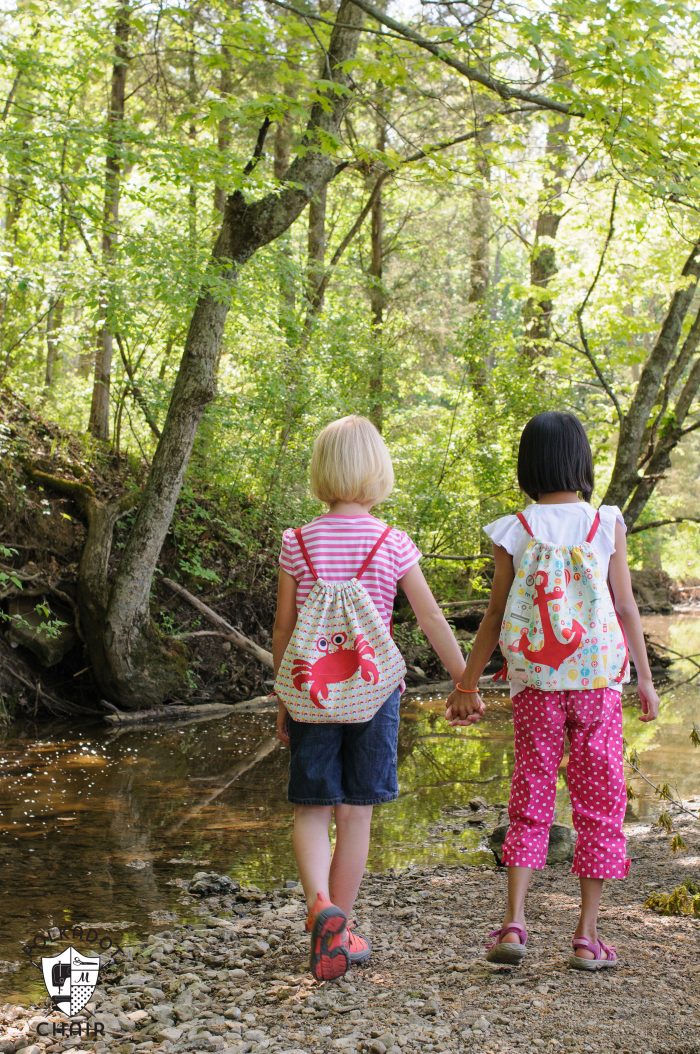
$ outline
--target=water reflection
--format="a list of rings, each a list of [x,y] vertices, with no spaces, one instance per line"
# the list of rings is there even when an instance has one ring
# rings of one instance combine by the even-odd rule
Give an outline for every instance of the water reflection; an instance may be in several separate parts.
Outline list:
[[[101,723],[78,734],[66,725],[8,728],[0,745],[0,887],[6,907],[0,932],[0,960],[23,960],[20,943],[49,925],[94,924],[131,939],[152,928],[160,913],[178,908],[178,888],[172,881],[205,867],[265,887],[295,876],[289,836],[290,810],[286,802],[286,755],[272,738],[272,714],[242,714],[203,725],[110,733]],[[452,730],[443,722],[441,700],[412,701],[404,704],[399,747],[400,800],[376,810],[370,869],[423,864],[492,861],[482,846],[483,830],[460,819],[451,826],[445,806],[464,806],[477,794],[493,804],[506,802],[512,758],[510,707],[505,697],[493,694],[486,719],[473,729]],[[667,694],[658,723],[642,725],[633,710],[625,710],[625,734],[651,777],[672,783],[686,799],[699,791],[697,759],[688,734],[698,717],[699,687],[690,683]],[[23,964],[22,970],[0,974],[0,995],[21,1000],[44,994],[35,969]],[[631,803],[632,817],[648,817],[659,808],[651,790],[640,785],[640,796]],[[562,777],[557,802],[558,818],[568,819],[568,805]]]

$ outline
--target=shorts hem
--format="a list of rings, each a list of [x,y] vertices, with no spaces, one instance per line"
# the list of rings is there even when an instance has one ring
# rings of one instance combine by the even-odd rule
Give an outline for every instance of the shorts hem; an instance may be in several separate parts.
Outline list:
[[[357,798],[351,799],[342,797],[332,799],[310,798],[296,798],[288,796],[288,802],[291,804],[315,806],[323,806],[330,807],[342,804],[354,806],[365,806],[386,803],[398,799],[398,792],[389,796],[385,796],[359,799]]]
[[[364,799],[344,799],[343,804],[358,806],[373,805],[391,802],[398,798],[398,792],[394,794]]]

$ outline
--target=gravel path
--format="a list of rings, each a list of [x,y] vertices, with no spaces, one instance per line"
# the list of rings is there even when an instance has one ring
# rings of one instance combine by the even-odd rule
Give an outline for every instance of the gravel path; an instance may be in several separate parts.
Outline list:
[[[700,1054],[700,922],[686,918],[662,917],[642,908],[652,889],[668,890],[700,873],[700,841],[695,824],[682,828],[689,851],[673,858],[666,835],[642,827],[630,833],[633,863],[628,882],[608,882],[600,934],[619,948],[620,967],[597,974],[574,973],[565,967],[576,916],[576,884],[566,864],[554,865],[536,877],[530,908],[531,951],[520,969],[493,967],[481,958],[485,932],[499,922],[506,873],[486,868],[436,868],[367,876],[358,906],[357,917],[374,942],[373,960],[336,983],[317,984],[306,974],[307,938],[303,931],[304,912],[299,886],[269,893],[247,890],[190,900],[189,913],[202,915],[200,923],[163,930],[104,973],[92,1008],[107,1030],[105,1040],[38,1038],[36,1024],[61,1018],[42,1007],[0,1007],[0,1054],[37,1054],[68,1049],[123,1054],[134,1052],[187,1052],[317,1054],[342,1050],[389,1054],[471,1051],[490,1054],[544,1050],[565,1054],[621,1052],[625,1054]]]

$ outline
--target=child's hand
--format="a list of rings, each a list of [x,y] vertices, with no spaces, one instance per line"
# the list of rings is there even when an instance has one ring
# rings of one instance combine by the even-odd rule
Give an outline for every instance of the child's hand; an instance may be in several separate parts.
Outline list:
[[[288,747],[290,742],[288,728],[288,712],[282,701],[278,699],[278,710],[276,722],[276,736],[283,746]]]
[[[445,718],[451,726],[471,725],[479,721],[485,710],[485,706],[479,693],[464,693],[455,688],[446,701],[446,707]]]
[[[642,712],[638,720],[645,722],[649,722],[655,720],[658,714],[660,702],[658,695],[654,687],[651,677],[638,679],[638,693],[641,703]]]

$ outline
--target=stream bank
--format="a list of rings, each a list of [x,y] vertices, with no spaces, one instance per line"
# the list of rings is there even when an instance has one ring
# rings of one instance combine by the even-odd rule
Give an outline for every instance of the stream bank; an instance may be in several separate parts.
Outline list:
[[[362,887],[356,915],[375,945],[369,965],[351,970],[341,982],[318,984],[307,974],[303,897],[297,884],[266,892],[251,887],[202,898],[189,896],[191,922],[164,930],[126,952],[105,971],[90,1008],[106,1028],[103,1040],[41,1038],[36,1026],[55,1017],[40,1002],[26,1009],[6,1003],[0,1010],[2,1054],[49,1054],[67,1049],[114,1054],[178,1054],[187,1052],[315,1054],[337,1051],[403,1054],[476,1052],[498,1054],[544,1049],[562,1054],[598,1054],[601,1050],[632,1054],[699,1054],[697,1025],[700,1008],[699,920],[662,916],[642,907],[647,896],[698,876],[700,845],[697,823],[689,819],[681,828],[689,850],[673,857],[666,835],[640,824],[629,831],[632,866],[628,881],[607,883],[600,932],[617,947],[621,960],[617,969],[589,975],[567,970],[566,960],[576,917],[576,884],[565,863],[551,866],[536,876],[530,907],[530,952],[520,969],[491,966],[483,960],[482,944],[488,930],[500,920],[506,872],[485,867],[431,867],[369,875]]]

